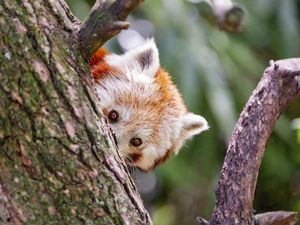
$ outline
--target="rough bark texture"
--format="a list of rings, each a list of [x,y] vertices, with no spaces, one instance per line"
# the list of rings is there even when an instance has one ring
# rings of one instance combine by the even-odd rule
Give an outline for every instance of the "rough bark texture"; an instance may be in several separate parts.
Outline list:
[[[241,225],[254,225],[253,206],[253,202],[256,184],[260,166],[268,138],[276,121],[287,104],[288,104],[295,98],[300,95],[300,59],[289,59],[270,63],[270,67],[266,69],[262,78],[257,87],[252,94],[241,114],[238,122],[234,130],[227,152],[216,191],[216,203],[210,223],[212,225],[232,225],[236,224]]]
[[[98,100],[94,97],[89,78],[89,69],[77,50],[75,31],[79,30],[79,23],[72,15],[63,0],[0,0],[0,7],[0,224],[125,224],[151,224],[148,213],[144,209],[140,198],[123,162],[120,158],[112,141],[108,137],[107,129],[103,125],[100,113],[96,105]]]
[[[255,224],[258,225],[294,225],[297,221],[297,213],[295,212],[277,211],[273,212],[269,212],[255,215]]]

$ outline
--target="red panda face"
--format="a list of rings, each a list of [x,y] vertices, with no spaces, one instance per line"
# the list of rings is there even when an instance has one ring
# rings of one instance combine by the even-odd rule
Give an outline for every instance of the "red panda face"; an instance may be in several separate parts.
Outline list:
[[[170,77],[159,65],[158,51],[152,39],[145,42],[145,44],[125,53],[124,55],[107,55],[101,63],[95,64],[92,69],[96,84],[96,92],[99,96],[102,109],[104,114],[108,119],[111,127],[115,134],[120,153],[129,163],[138,167],[142,170],[148,171],[162,163],[172,155],[177,153],[185,140],[209,128],[206,121],[203,117],[188,112],[178,91],[170,79]]]

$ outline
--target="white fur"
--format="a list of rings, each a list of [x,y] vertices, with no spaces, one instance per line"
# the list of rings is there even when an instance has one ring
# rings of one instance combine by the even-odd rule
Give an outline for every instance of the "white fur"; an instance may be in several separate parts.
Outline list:
[[[160,65],[159,60],[158,50],[156,46],[155,42],[153,38],[149,39],[147,39],[143,44],[129,51],[122,55],[120,55],[112,54],[106,57],[106,62],[113,67],[121,69],[121,70],[131,74],[132,72],[141,73],[151,78],[153,78],[158,70]],[[137,56],[149,49],[152,53],[152,62],[150,66],[146,68],[142,68],[137,59]]]
[[[147,169],[152,167],[153,166],[153,162],[155,162],[155,160],[159,158],[159,151],[153,146],[149,146],[143,150],[143,157],[137,162],[137,166],[141,168]]]
[[[110,55],[105,58],[106,62],[118,71],[118,76],[113,74],[105,76],[97,81],[96,92],[100,98],[100,102],[103,109],[107,111],[115,110],[119,113],[119,117],[118,121],[110,125],[116,136],[119,148],[122,156],[126,157],[130,154],[138,151],[142,151],[142,157],[134,164],[140,168],[146,170],[152,167],[156,161],[164,157],[168,150],[172,149],[173,153],[177,154],[185,140],[209,128],[208,127],[206,120],[201,116],[185,112],[185,108],[179,109],[173,108],[167,104],[161,106],[165,109],[161,111],[162,115],[158,115],[154,108],[146,106],[137,108],[134,102],[139,102],[146,103],[150,100],[157,99],[161,99],[160,87],[155,82],[155,77],[156,73],[159,68],[159,58],[157,48],[153,39],[150,39],[140,46],[121,55]],[[141,65],[139,61],[139,55],[146,51],[151,51],[151,64]],[[130,144],[130,140],[135,137],[142,138],[143,144],[135,149]],[[153,127],[153,121],[156,116],[163,119],[157,126],[160,127]],[[127,104],[120,103],[120,99],[127,99]],[[178,110],[177,114],[173,113]]]
[[[191,113],[186,113],[181,119],[181,120],[183,124],[183,133],[184,131],[186,136],[187,134],[187,138],[189,138],[206,130],[209,129],[208,123],[207,122],[202,116]]]

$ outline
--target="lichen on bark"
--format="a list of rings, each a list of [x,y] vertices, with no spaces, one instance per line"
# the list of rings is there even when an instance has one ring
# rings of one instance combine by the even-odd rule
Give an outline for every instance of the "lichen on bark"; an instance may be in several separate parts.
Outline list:
[[[77,49],[76,39],[79,23],[62,0],[2,0],[0,5],[0,81],[0,222],[4,224],[151,224],[149,216],[143,207],[137,191],[128,173],[123,161],[119,157],[114,144],[109,137],[109,131],[103,123],[101,115],[89,76],[89,68]]]

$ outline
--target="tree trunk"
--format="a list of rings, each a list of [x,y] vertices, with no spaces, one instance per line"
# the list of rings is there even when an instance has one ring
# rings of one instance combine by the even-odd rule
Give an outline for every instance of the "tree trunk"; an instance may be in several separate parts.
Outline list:
[[[143,206],[137,190],[130,177],[124,163],[120,158],[104,124],[92,88],[87,64],[78,51],[76,39],[79,23],[62,0],[0,0],[0,7],[0,159],[0,224],[141,224],[152,224],[149,216]]]

